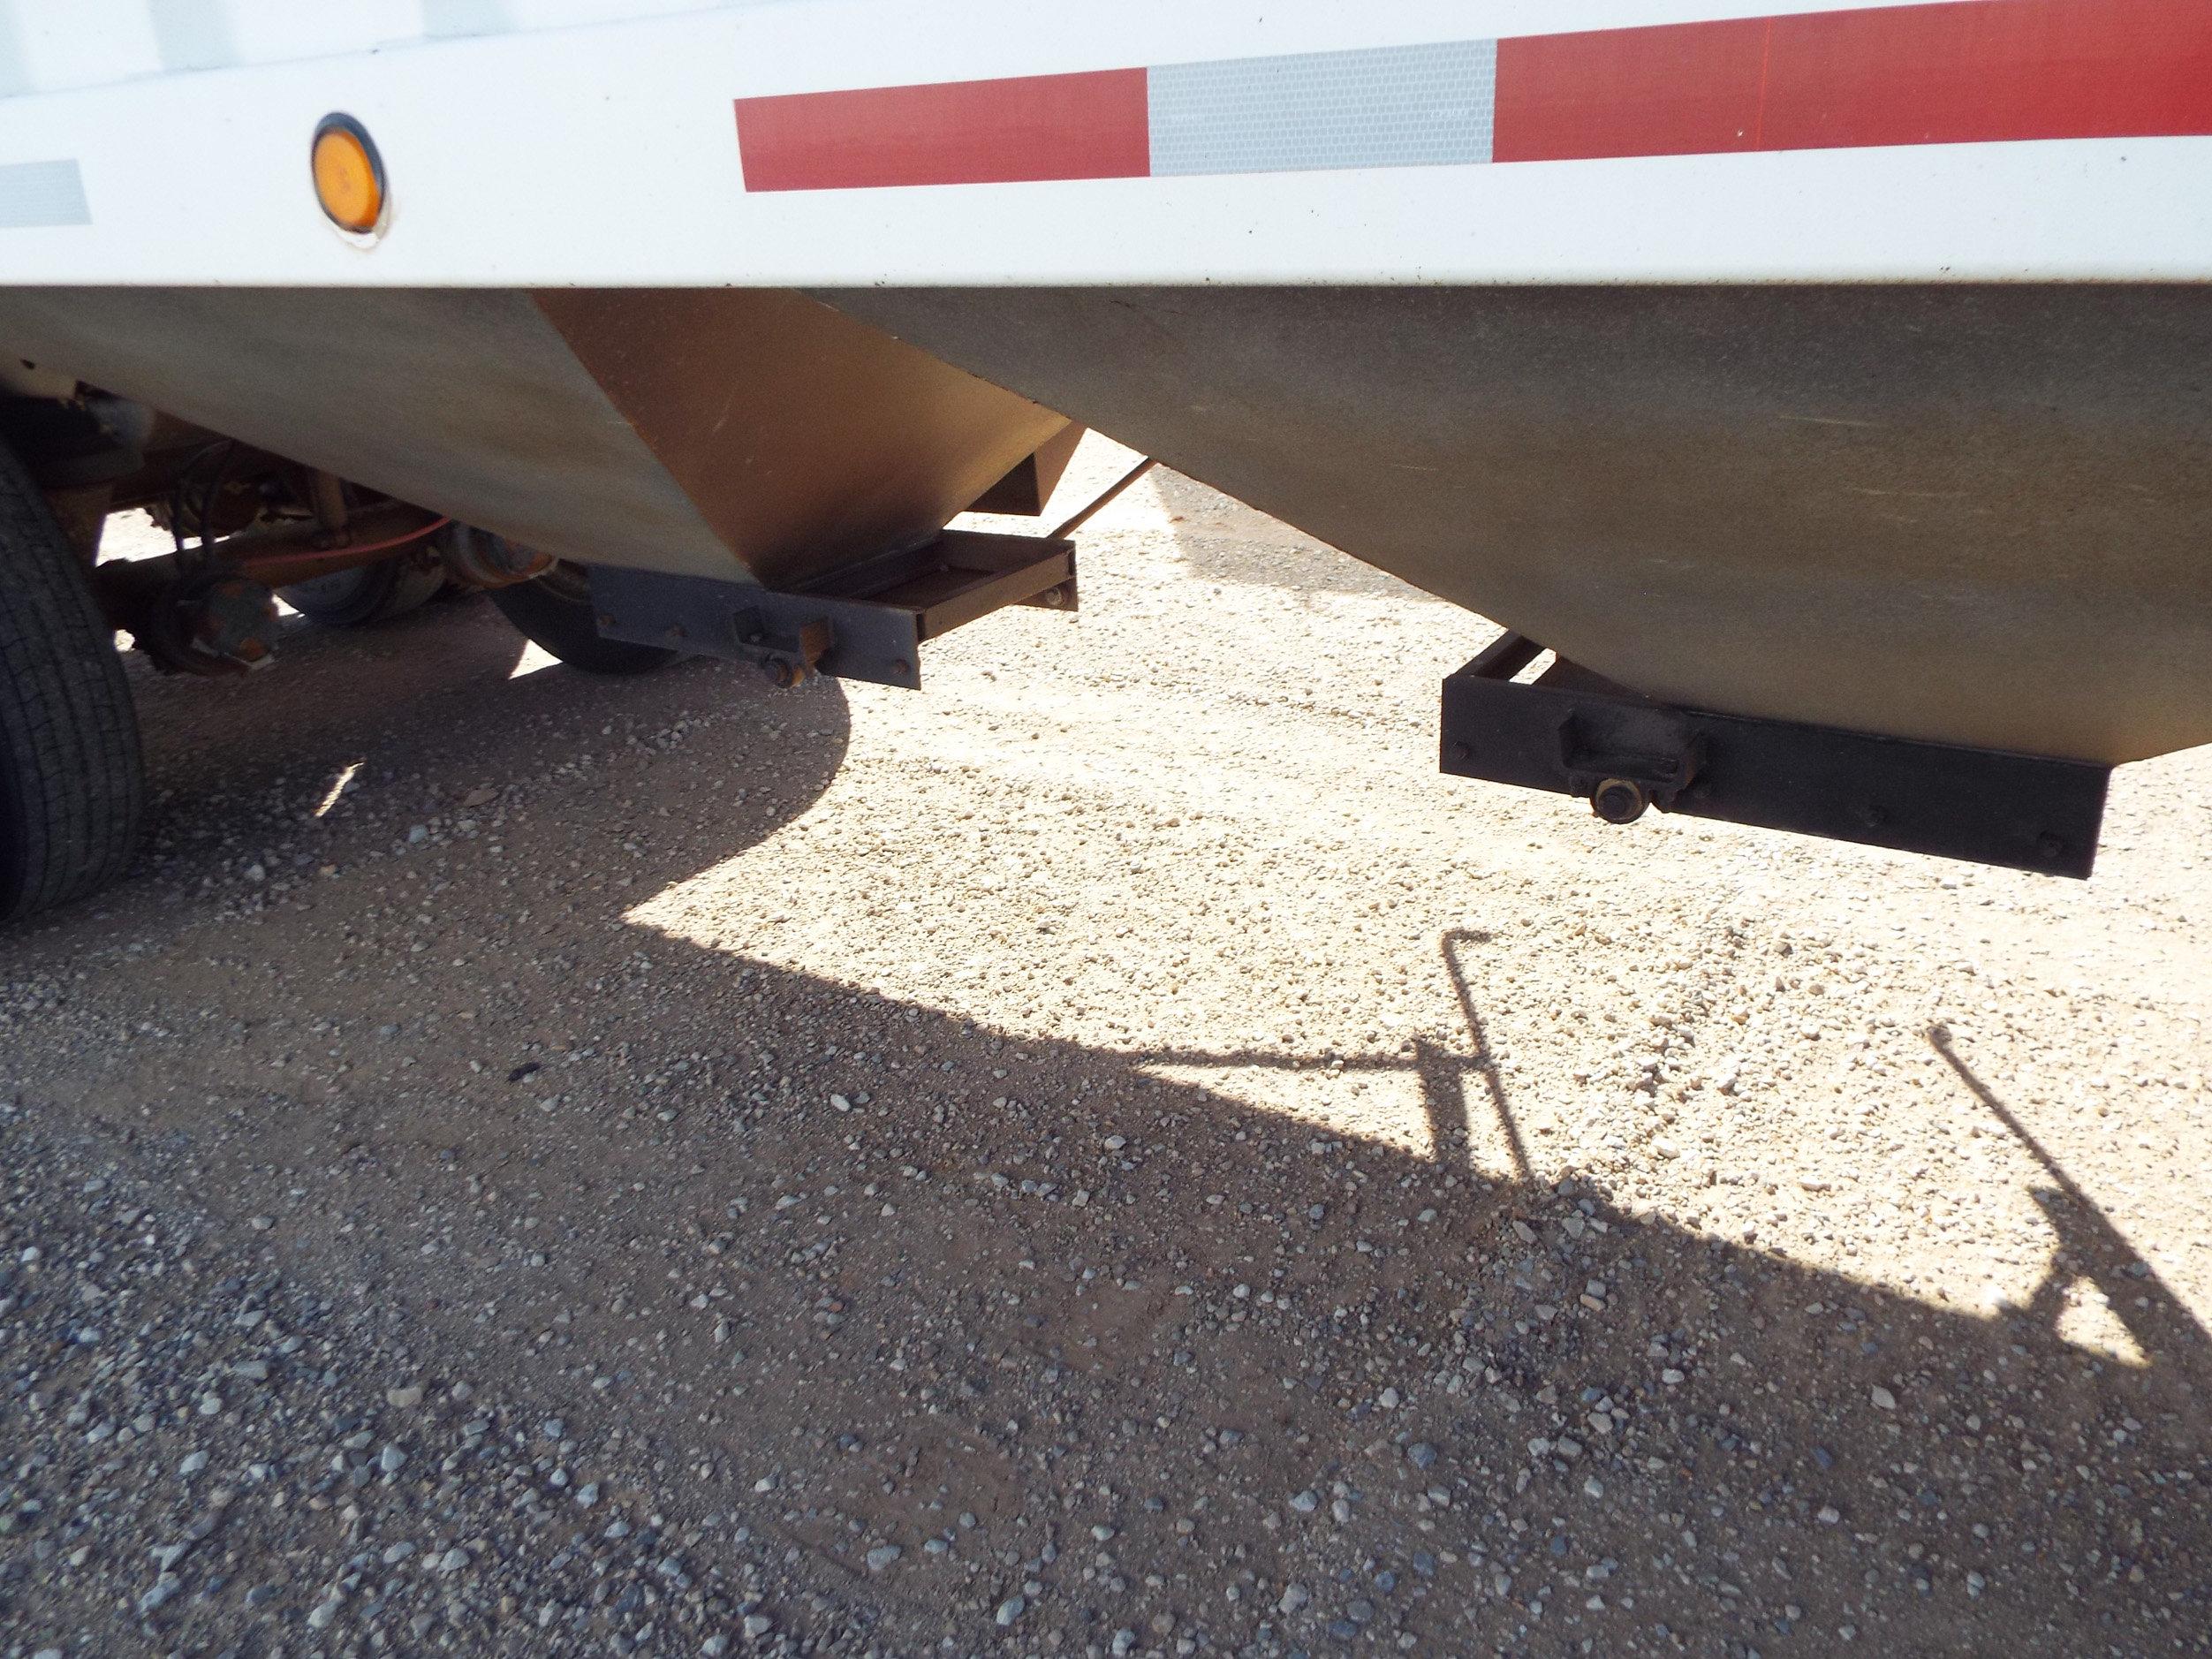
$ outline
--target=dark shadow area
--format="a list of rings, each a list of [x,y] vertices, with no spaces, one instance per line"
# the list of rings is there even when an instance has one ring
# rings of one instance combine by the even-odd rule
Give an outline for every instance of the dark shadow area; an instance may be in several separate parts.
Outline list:
[[[1276,587],[1298,595],[1319,592],[1402,595],[1407,589],[1400,580],[1183,474],[1162,468],[1153,475],[1181,561],[1193,575],[1208,581]]]
[[[420,633],[441,648],[400,702],[380,708],[365,670],[310,651],[293,701],[241,686],[241,708],[292,713],[292,760],[265,761],[272,791],[360,752],[363,709],[389,723],[409,781],[529,777],[490,852],[481,839],[390,854],[405,814],[331,831],[341,866],[377,851],[441,885],[421,952],[370,890],[345,883],[257,909],[241,964],[311,965],[280,993],[119,961],[102,995],[183,1027],[211,999],[226,1024],[177,1089],[174,1050],[127,1049],[30,1093],[93,1124],[138,1170],[213,1208],[224,1247],[389,1329],[423,1375],[469,1378],[519,1426],[557,1416],[610,1515],[686,1532],[693,1564],[766,1550],[781,1564],[775,1617],[827,1651],[1103,1651],[1121,1627],[1147,1652],[1701,1653],[2135,1654],[2200,1645],[2212,1621],[2212,1528],[2202,1416],[2212,1344],[2055,1166],[2055,1271],[2107,1283],[2148,1364],[2117,1365],[2060,1339],[2042,1300],[2015,1316],[1974,1317],[1630,1212],[1592,1178],[1536,1181],[1482,1036],[1479,917],[1442,941],[1469,1044],[1351,1064],[1415,1067],[1443,1158],[1329,1133],[1152,1073],[1158,1064],[1263,1064],[1263,1057],[1015,1040],[928,1007],[639,928],[626,909],[789,822],[824,785],[845,739],[835,694],[778,700],[714,670],[612,686],[548,672],[508,682],[481,617],[430,617]],[[560,1549],[583,1520],[568,1502],[519,1504],[481,1546],[516,1564],[553,1632],[603,1651],[655,1620],[654,1584],[610,1600]],[[318,1591],[303,1580],[263,1610],[236,1601],[241,1587],[176,1607],[163,1640],[182,1651],[274,1652]],[[193,814],[251,799],[252,735],[207,734]],[[676,757],[621,738],[711,701],[717,715]],[[1491,1181],[1463,1159],[1478,1112],[1498,1119],[1518,1173]],[[1041,1587],[1011,1634],[988,1610],[1025,1580]],[[607,755],[584,781],[557,773],[572,746]],[[63,1358],[42,1385],[65,1395],[90,1358]],[[864,1552],[885,1540],[905,1551],[897,1572],[870,1573]],[[180,879],[228,865],[207,848],[178,852]],[[1997,1120],[2028,1137],[1936,1037]],[[696,1652],[701,1632],[663,1628],[668,1651]],[[617,823],[576,812],[633,800]]]
[[[0,958],[84,918],[134,918],[166,912],[182,921],[211,893],[258,912],[280,883],[308,883],[324,863],[404,855],[417,824],[431,833],[430,852],[449,845],[451,823],[471,815],[488,835],[567,769],[681,747],[690,759],[678,785],[690,815],[679,828],[693,874],[733,854],[807,808],[837,774],[846,749],[850,716],[842,688],[827,678],[785,694],[740,666],[696,658],[643,677],[596,677],[549,663],[517,676],[526,644],[488,602],[438,602],[375,627],[332,631],[290,617],[271,670],[235,679],[163,676],[135,653],[126,657],[148,769],[148,836],[131,877],[119,887],[0,940]],[[618,845],[595,845],[579,824],[574,857],[602,869],[627,860]],[[617,896],[625,908],[641,896],[628,871]]]
[[[1441,962],[1455,994],[1470,1042],[1466,1052],[1457,1052],[1418,1034],[1410,1041],[1410,1060],[1384,1055],[1315,1057],[1285,1053],[1276,1049],[1230,1051],[1178,1049],[1153,1050],[1144,1057],[1148,1063],[1166,1065],[1295,1071],[1331,1067],[1356,1075],[1414,1071],[1420,1081],[1424,1113],[1438,1159],[1450,1165],[1466,1162],[1475,1136],[1466,1087],[1470,1073],[1482,1081],[1484,1113],[1500,1131],[1518,1180],[1530,1184],[1534,1178],[1526,1145],[1488,1045],[1463,955],[1467,948],[1492,943],[1492,934],[1460,928],[1446,934],[1440,945]]]

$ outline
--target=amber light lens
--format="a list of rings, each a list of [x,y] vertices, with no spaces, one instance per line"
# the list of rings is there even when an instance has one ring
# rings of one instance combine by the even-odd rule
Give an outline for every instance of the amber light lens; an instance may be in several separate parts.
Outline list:
[[[384,207],[384,186],[382,165],[366,133],[348,118],[327,117],[315,134],[312,149],[312,170],[318,201],[326,215],[343,230],[365,234],[376,226]]]

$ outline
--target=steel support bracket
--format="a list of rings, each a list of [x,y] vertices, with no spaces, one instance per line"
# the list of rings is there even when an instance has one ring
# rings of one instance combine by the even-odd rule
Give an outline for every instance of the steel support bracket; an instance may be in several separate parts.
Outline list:
[[[602,637],[754,663],[786,685],[818,673],[920,689],[919,648],[922,643],[1006,605],[1020,603],[1072,611],[1078,602],[1073,546],[1064,540],[947,530],[925,546],[890,553],[845,567],[797,591],[610,566],[593,567],[592,589],[599,631]]]
[[[1609,822],[1630,822],[1648,807],[1696,816],[2042,873],[2087,878],[2094,864],[2110,769],[2100,765],[1668,707],[1558,660],[1529,684],[1516,679],[1545,648],[1511,633],[1443,682],[1441,765],[1445,773],[1584,797]]]

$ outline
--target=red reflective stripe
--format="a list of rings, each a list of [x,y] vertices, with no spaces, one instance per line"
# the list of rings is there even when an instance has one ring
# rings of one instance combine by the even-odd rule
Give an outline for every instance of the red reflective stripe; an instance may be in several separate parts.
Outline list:
[[[753,192],[1145,176],[1150,170],[1147,72],[1123,70],[739,99],[736,111],[746,188]]]
[[[1645,155],[1693,154],[1752,148],[1769,19],[1503,39],[1498,42],[1492,158],[1498,162]]]
[[[2202,0],[1989,0],[1985,3],[1777,19],[1765,124],[1767,147],[1777,148],[2212,133],[2212,9]]]
[[[1493,158],[1499,162],[1829,148],[2212,133],[2212,6],[2204,0],[1956,0],[1941,4],[1508,39],[1499,42]]]

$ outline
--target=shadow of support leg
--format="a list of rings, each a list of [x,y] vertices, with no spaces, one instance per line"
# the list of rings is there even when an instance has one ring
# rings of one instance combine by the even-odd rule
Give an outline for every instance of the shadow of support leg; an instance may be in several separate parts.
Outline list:
[[[1441,1130],[1438,1116],[1440,1104],[1448,1115],[1456,1110],[1456,1125],[1464,1138],[1469,1132],[1464,1078],[1468,1065],[1480,1071],[1489,1093],[1490,1107],[1507,1145],[1516,1180],[1526,1183],[1534,1179],[1526,1148],[1508,1102],[1477,1011],[1460,953],[1464,946],[1491,943],[1492,935],[1457,928],[1444,935],[1439,947],[1473,1048],[1471,1058],[1458,1063],[1445,1094],[1439,1067],[1435,1073],[1425,1064],[1422,1072],[1424,1100],[1430,1112],[1432,1130]]]
[[[2086,1279],[2105,1295],[2110,1307],[2147,1359],[2173,1352],[2178,1334],[2184,1345],[2200,1353],[2212,1352],[2212,1338],[2185,1305],[2163,1282],[2102,1210],[1956,1051],[1949,1028],[1937,1025],[1928,1032],[1929,1043],[1970,1091],[2036,1161],[2055,1184],[2032,1194],[2057,1235],[2050,1269],[2030,1299],[2026,1313],[2038,1325],[2055,1331],[2064,1308],[2066,1291],[2078,1280]]]

